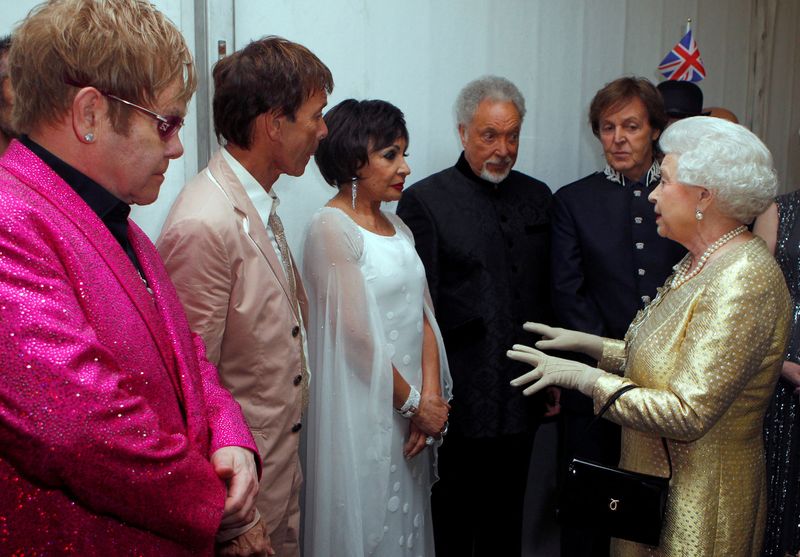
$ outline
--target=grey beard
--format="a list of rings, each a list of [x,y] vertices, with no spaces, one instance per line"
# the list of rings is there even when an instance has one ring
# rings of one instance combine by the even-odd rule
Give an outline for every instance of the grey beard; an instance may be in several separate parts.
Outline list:
[[[510,166],[504,173],[500,174],[493,173],[487,170],[484,164],[481,170],[481,178],[487,181],[497,184],[503,181],[510,174],[511,168]]]

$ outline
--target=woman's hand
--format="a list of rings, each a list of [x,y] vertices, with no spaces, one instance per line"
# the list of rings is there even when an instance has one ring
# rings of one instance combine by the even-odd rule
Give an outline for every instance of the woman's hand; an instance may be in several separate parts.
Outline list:
[[[596,368],[577,362],[547,355],[535,349],[522,345],[514,345],[512,350],[508,351],[507,355],[510,359],[522,362],[533,366],[533,370],[511,381],[511,385],[516,387],[535,381],[533,385],[522,391],[526,395],[531,395],[551,385],[555,385],[577,390],[590,397],[596,382],[603,372]]]
[[[800,364],[789,361],[784,361],[781,370],[781,376],[795,387],[794,394],[800,394]]]
[[[410,460],[419,454],[427,445],[426,441],[427,436],[412,420],[409,425],[409,436],[403,450],[404,457]]]
[[[522,326],[525,331],[540,335],[544,338],[535,343],[536,348],[542,350],[553,350],[579,352],[585,354],[598,361],[602,358],[603,338],[598,336],[567,329],[552,327],[541,323],[527,322]]]
[[[438,438],[443,430],[448,418],[450,406],[439,394],[427,393],[423,391],[420,399],[420,403],[417,414],[411,418],[412,422],[423,432],[428,435]]]

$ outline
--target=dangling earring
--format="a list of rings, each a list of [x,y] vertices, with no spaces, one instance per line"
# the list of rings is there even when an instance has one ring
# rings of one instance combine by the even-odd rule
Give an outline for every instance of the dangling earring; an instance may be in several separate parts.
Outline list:
[[[356,209],[357,189],[357,180],[354,178],[352,181],[351,187],[352,201],[352,207],[354,211]]]
[[[84,135],[84,137],[85,141],[90,143],[94,141],[95,137],[93,133],[91,132],[89,132]]]
[[[698,208],[695,213],[695,217],[697,221],[699,221],[703,220],[704,216],[703,212]]]

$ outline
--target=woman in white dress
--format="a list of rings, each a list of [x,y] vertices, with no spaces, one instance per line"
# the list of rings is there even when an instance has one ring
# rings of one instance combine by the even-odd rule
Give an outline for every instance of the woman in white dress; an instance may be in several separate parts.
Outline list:
[[[381,202],[399,200],[409,169],[405,161],[408,136],[402,111],[383,101],[357,101],[349,99],[332,108],[324,118],[330,132],[314,156],[324,179],[340,191],[312,218],[305,244],[304,277],[310,304],[308,331],[310,366],[314,374],[311,384],[306,482],[304,554],[309,557],[336,556],[434,556],[430,508],[430,488],[435,479],[436,448],[446,430],[450,382],[442,339],[433,314],[423,266],[414,248],[412,234],[397,216],[381,211]]]

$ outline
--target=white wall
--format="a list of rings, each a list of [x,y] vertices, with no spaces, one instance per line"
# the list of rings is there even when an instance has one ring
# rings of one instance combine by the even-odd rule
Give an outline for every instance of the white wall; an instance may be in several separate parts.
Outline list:
[[[738,114],[742,122],[750,126],[758,115],[747,95],[755,76],[753,27],[756,5],[777,9],[776,27],[770,38],[774,47],[772,78],[763,88],[768,107],[763,135],[774,155],[784,191],[800,186],[800,67],[800,3],[795,0],[513,0],[407,0],[403,3],[372,0],[208,0],[208,52],[213,63],[217,38],[226,38],[234,49],[266,34],[278,34],[307,45],[331,68],[336,84],[330,106],[346,98],[381,98],[397,104],[406,114],[411,138],[411,183],[452,164],[460,152],[451,107],[459,88],[472,78],[488,73],[504,75],[519,85],[529,105],[516,169],[542,179],[555,189],[601,167],[601,151],[586,122],[588,104],[595,91],[608,81],[624,74],[637,74],[658,82],[657,64],[682,34],[689,16],[709,75],[701,84],[708,105],[725,106]],[[322,181],[312,161],[303,178],[282,177],[276,185],[290,242],[298,256],[302,233],[309,216],[335,192]],[[208,99],[195,100],[182,136],[187,149],[184,160],[172,163],[159,202],[133,213],[148,233],[155,236],[181,184],[198,170],[196,106]],[[156,4],[181,27],[191,45],[195,45],[194,0],[156,0]],[[5,4],[0,16],[0,32],[7,31],[37,2],[19,0]],[[199,74],[210,75],[208,66]]]
[[[133,207],[132,218],[155,240],[171,205],[186,180],[197,172],[198,162],[196,143],[197,131],[196,112],[193,101],[186,119],[186,124],[180,133],[186,152],[181,159],[171,162],[158,201],[147,207]],[[180,27],[190,47],[194,52],[194,17],[193,0],[150,0]],[[39,0],[2,0],[2,10],[0,10],[0,34],[10,33],[33,7],[39,4]]]
[[[516,168],[543,180],[555,189],[601,167],[601,150],[587,123],[588,105],[597,88],[623,74],[642,75],[658,83],[657,64],[685,32],[686,18],[690,16],[708,76],[701,84],[708,105],[725,106],[738,114],[742,123],[749,124],[752,110],[747,106],[748,80],[752,73],[751,32],[755,0],[563,0],[556,2],[541,0],[408,0],[403,3],[354,0],[323,2],[312,0],[233,0],[236,47],[267,34],[277,34],[309,46],[332,70],[336,84],[330,105],[347,98],[381,98],[397,104],[406,114],[410,135],[411,183],[454,163],[460,151],[451,107],[458,91],[469,80],[490,72],[514,80],[526,97],[528,109]],[[771,104],[777,108],[765,138],[775,155],[780,176],[800,186],[797,157],[790,157],[786,146],[798,144],[799,113],[787,118],[781,106],[791,107],[800,102],[800,77],[787,69],[797,65],[797,33],[800,28],[797,3],[792,0],[767,0],[777,2],[784,15],[780,20],[776,59],[782,56],[779,75],[790,75],[771,90]],[[304,226],[312,212],[334,192],[323,184],[312,162],[303,178],[282,177],[275,188],[283,200],[284,223],[296,254]]]

